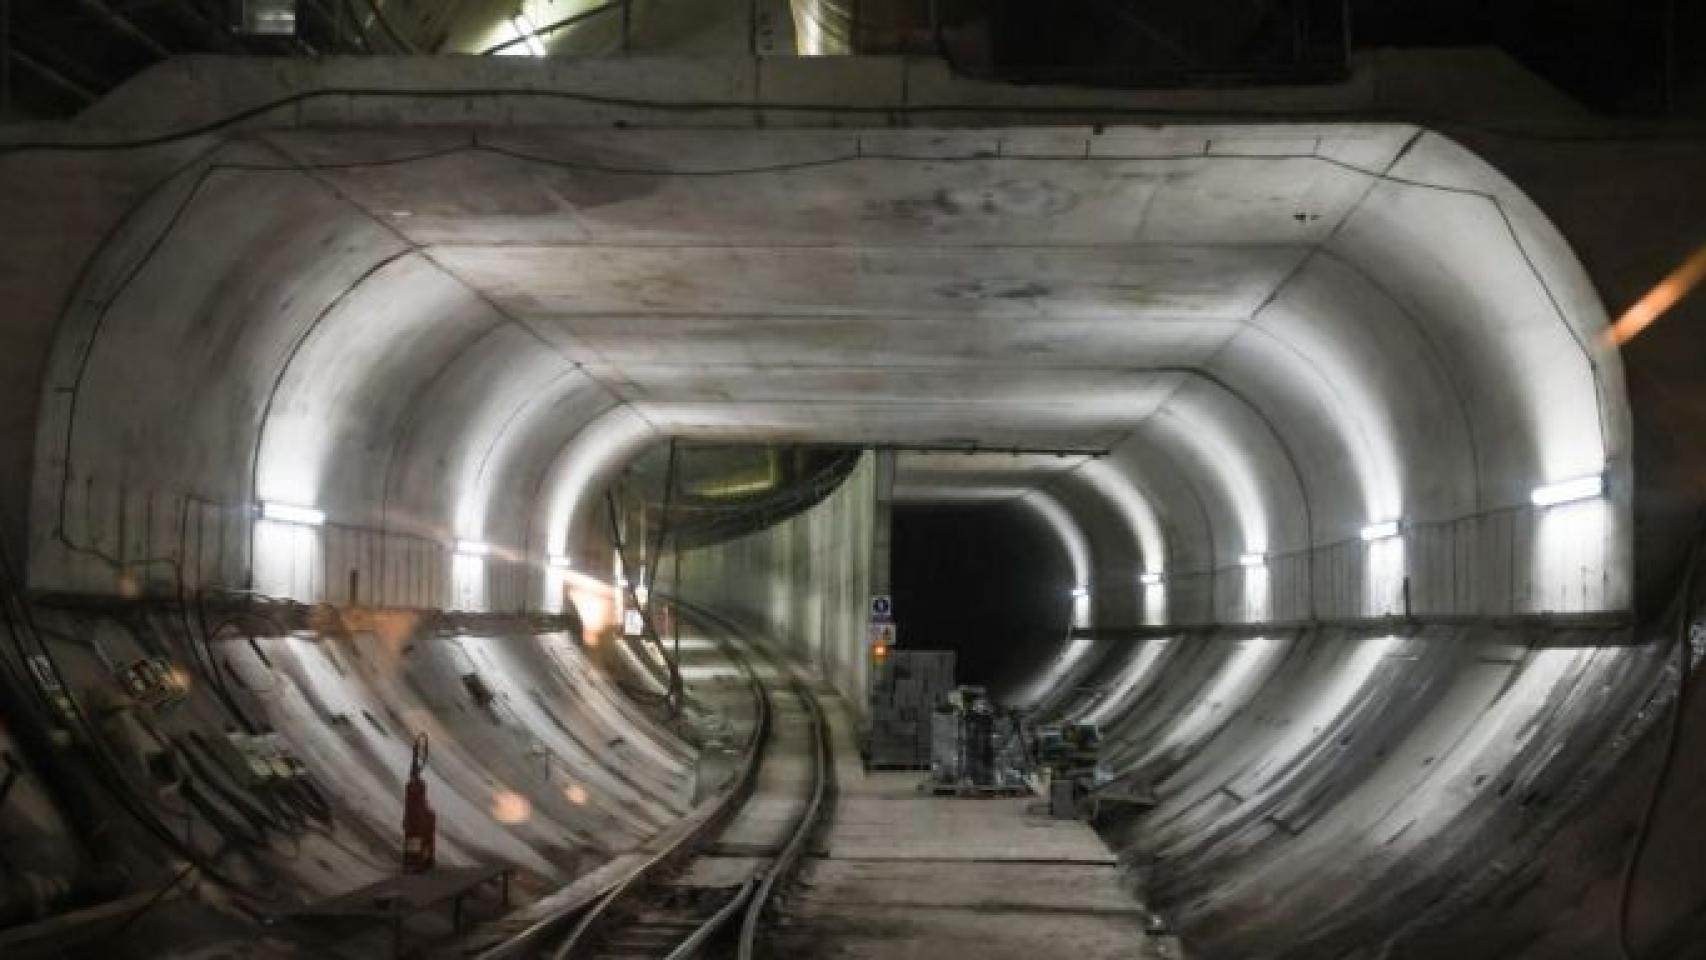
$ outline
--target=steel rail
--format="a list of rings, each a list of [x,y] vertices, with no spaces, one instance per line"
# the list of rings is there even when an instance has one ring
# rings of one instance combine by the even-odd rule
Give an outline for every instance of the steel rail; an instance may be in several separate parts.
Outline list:
[[[817,698],[805,684],[796,680],[794,687],[797,696],[812,716],[812,727],[814,735],[814,771],[812,796],[786,846],[765,872],[746,910],[741,929],[738,950],[738,960],[754,960],[759,923],[779,881],[791,875],[804,851],[806,843],[818,826],[822,816],[829,777],[829,751],[828,726]]]
[[[751,960],[754,954],[760,922],[778,887],[794,871],[823,815],[830,776],[830,754],[828,726],[820,703],[808,686],[766,654],[778,672],[790,674],[788,686],[808,714],[813,746],[813,770],[810,795],[780,851],[769,863],[746,879],[733,896],[677,943],[667,955],[667,960],[690,960],[698,955],[738,914],[742,915],[738,946],[740,960]],[[714,818],[628,875],[589,909],[552,955],[552,960],[566,960],[597,945],[601,925],[607,923],[617,905],[640,892],[665,866],[686,858],[727,822],[732,813],[751,799],[752,785],[750,781],[730,797],[740,796],[739,803],[726,804]],[[762,762],[761,755],[774,735],[774,722],[767,698],[774,688],[760,690],[766,733],[748,766],[754,771]],[[717,623],[734,635],[740,632],[732,623],[696,607],[695,617]],[[752,673],[753,682],[762,689],[767,685]]]
[[[772,735],[773,725],[767,690],[743,655],[737,654],[754,690],[758,719],[753,738],[736,787],[728,793],[716,811],[695,828],[639,865],[587,908],[571,931],[550,954],[551,960],[566,960],[593,940],[592,932],[610,916],[613,906],[633,892],[644,888],[645,883],[679,858],[696,850],[705,839],[720,830],[749,799],[756,781],[761,759]]]

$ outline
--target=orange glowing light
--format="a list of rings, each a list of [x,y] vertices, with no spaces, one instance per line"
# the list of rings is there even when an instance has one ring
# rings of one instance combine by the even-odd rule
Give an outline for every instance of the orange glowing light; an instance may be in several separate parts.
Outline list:
[[[1622,317],[1610,328],[1608,335],[1613,345],[1620,346],[1632,339],[1681,300],[1706,277],[1706,245],[1702,245],[1674,271],[1626,310]]]
[[[583,642],[590,647],[596,645],[601,634],[616,624],[618,617],[618,597],[614,586],[577,571],[565,571],[561,574],[569,590],[570,600],[580,615],[583,625]]]
[[[570,802],[576,805],[585,805],[588,799],[587,791],[581,786],[577,784],[572,784],[565,789],[565,795]]]
[[[190,690],[192,681],[191,675],[185,670],[177,665],[172,665],[168,671],[168,681],[179,693],[186,693]]]
[[[526,797],[512,791],[503,791],[494,795],[491,808],[491,815],[498,821],[505,824],[519,824],[527,821],[531,814],[531,806]]]

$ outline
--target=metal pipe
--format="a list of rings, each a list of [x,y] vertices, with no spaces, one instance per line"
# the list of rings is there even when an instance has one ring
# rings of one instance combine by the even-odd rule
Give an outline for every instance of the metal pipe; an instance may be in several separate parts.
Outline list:
[[[606,4],[584,10],[563,19],[539,27],[529,35],[534,38],[539,38],[554,32],[619,8],[626,11],[628,7],[628,0],[612,0]],[[481,50],[480,55],[494,55],[526,42],[528,36],[518,36],[512,39]]]
[[[410,42],[396,31],[382,8],[384,0],[364,0],[367,6],[373,15],[381,30],[392,44],[402,53],[413,54],[418,52]]]
[[[102,0],[79,0],[82,6],[104,22],[114,31],[122,34],[143,46],[160,59],[170,58],[173,53],[124,17],[114,11]]]

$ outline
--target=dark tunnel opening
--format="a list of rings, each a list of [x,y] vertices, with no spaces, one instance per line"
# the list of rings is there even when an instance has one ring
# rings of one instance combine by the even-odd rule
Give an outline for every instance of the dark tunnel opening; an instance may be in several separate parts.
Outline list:
[[[953,650],[957,664],[957,683],[985,686],[997,702],[1014,695],[1027,680],[1034,680],[1059,649],[1071,616],[1071,565],[1050,529],[1028,511],[1016,506],[908,505],[894,509],[894,541],[891,576],[896,608],[897,644],[901,650]]]
[[[985,686],[997,701],[1013,696],[1023,684],[1035,678],[1057,652],[1069,623],[1074,583],[1068,557],[1053,533],[1030,511],[1009,505],[902,505],[894,510],[891,578],[896,610],[898,646],[902,649],[934,649],[955,651],[958,683]]]

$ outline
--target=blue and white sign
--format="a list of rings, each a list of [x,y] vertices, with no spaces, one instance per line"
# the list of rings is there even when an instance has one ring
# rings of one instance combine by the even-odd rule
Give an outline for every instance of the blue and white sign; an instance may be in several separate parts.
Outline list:
[[[874,623],[893,623],[893,603],[891,594],[872,595],[870,606],[870,620]]]

